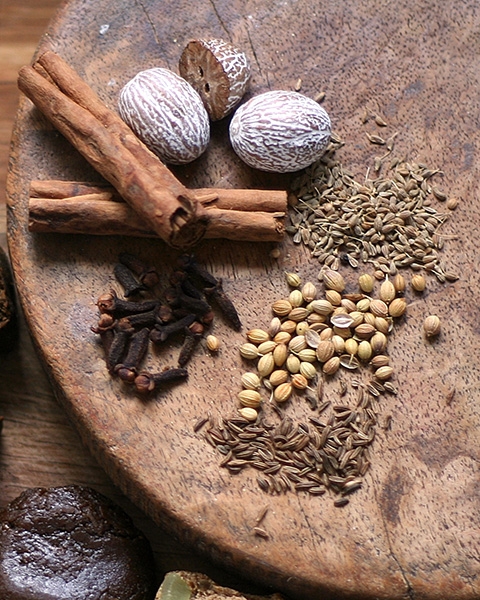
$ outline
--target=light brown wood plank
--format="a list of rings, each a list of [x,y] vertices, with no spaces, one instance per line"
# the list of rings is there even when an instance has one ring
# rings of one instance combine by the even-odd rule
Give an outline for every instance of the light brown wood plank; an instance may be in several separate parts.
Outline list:
[[[122,494],[85,447],[57,400],[53,389],[38,358],[22,313],[20,319],[20,335],[17,348],[7,356],[0,355],[0,415],[4,416],[3,430],[0,436],[0,509],[27,488],[75,484],[93,487],[118,503],[128,512],[150,540],[156,556],[159,577],[168,570],[187,569],[205,572],[224,584],[248,588],[253,587],[236,576],[225,572],[175,541],[147,517]],[[59,0],[2,0],[0,6],[0,246],[6,250],[6,225],[5,184],[8,165],[11,135],[19,99],[16,83],[17,73],[20,67],[30,62],[41,37],[50,20],[61,3]]]

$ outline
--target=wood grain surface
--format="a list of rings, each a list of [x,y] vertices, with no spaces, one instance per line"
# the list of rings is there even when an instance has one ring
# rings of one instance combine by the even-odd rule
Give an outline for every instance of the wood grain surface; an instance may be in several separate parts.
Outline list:
[[[157,525],[126,497],[112,481],[86,447],[55,396],[53,388],[41,363],[22,314],[20,314],[19,340],[15,350],[7,355],[0,355],[0,413],[4,418],[3,429],[0,435],[0,509],[30,487],[46,487],[76,484],[92,487],[117,502],[133,519],[150,541],[155,554],[159,581],[167,571],[181,569],[204,572],[223,584],[248,591],[262,591],[261,587],[242,577],[236,572],[228,571],[214,564],[196,549],[181,544]],[[16,83],[17,74],[20,67],[30,62],[41,37],[61,3],[59,0],[3,0],[0,4],[0,127],[0,246],[7,252],[5,186],[11,136],[20,95]]]
[[[463,2],[325,2],[320,5],[303,0],[272,5],[264,3],[198,2],[194,21],[188,2],[117,2],[77,0],[60,11],[41,47],[50,47],[62,54],[112,107],[123,83],[140,69],[159,64],[174,69],[183,45],[193,36],[226,36],[253,55],[251,94],[270,89],[291,89],[301,76],[303,93],[312,96],[323,88],[336,133],[345,141],[341,160],[353,173],[364,174],[379,151],[369,143],[361,117],[365,108],[385,115],[390,133],[398,132],[396,151],[409,159],[443,169],[443,187],[462,202],[449,225],[445,261],[461,274],[459,281],[445,286],[430,280],[427,294],[411,303],[407,318],[390,343],[399,394],[382,400],[381,411],[392,416],[391,431],[379,432],[373,448],[372,465],[361,490],[340,510],[329,495],[319,498],[296,494],[264,496],[250,471],[233,476],[219,469],[219,457],[192,428],[199,415],[232,413],[243,366],[237,355],[244,335],[233,332],[219,319],[214,332],[225,342],[218,358],[202,350],[191,364],[188,382],[145,403],[106,374],[100,350],[89,327],[96,319],[95,298],[113,284],[112,267],[121,249],[149,257],[166,277],[177,254],[159,242],[29,234],[26,223],[29,178],[91,179],[95,174],[25,100],[15,132],[8,192],[9,242],[18,289],[32,335],[63,406],[92,453],[126,495],[153,520],[221,565],[297,597],[472,599],[479,596],[478,357],[478,325],[474,292],[480,282],[475,238],[479,216],[476,207],[479,96],[478,92],[480,15],[474,3]],[[245,329],[270,322],[270,302],[285,294],[284,270],[298,270],[305,279],[315,279],[319,268],[303,249],[286,240],[277,261],[270,257],[271,246],[212,242],[199,244],[196,256],[220,277],[239,308]],[[272,186],[281,181],[241,167],[225,143],[226,126],[220,123],[204,158],[177,173],[191,186]],[[425,314],[439,313],[445,325],[436,343],[426,343],[419,330]],[[251,532],[260,505],[270,506],[265,524],[269,539],[260,539]],[[178,349],[172,346],[149,360],[152,365],[173,363]],[[307,407],[293,402],[285,410],[295,421],[307,418]],[[341,268],[351,286],[356,276],[352,269]]]

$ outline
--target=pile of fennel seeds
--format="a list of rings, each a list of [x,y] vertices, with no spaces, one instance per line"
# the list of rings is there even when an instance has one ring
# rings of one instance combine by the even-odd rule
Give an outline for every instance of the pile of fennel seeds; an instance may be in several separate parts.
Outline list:
[[[394,157],[383,169],[386,173],[380,176],[380,170],[371,169],[378,176],[360,182],[336,159],[335,154],[342,142],[333,142],[322,159],[307,169],[293,184],[286,230],[292,237],[295,244],[304,244],[320,263],[336,270],[342,262],[356,268],[361,264],[371,264],[378,280],[388,275],[393,276],[401,269],[405,268],[433,273],[440,282],[455,281],[459,276],[444,264],[441,258],[441,251],[448,236],[443,233],[443,226],[459,203],[457,198],[448,196],[435,182],[435,175],[442,173],[424,164],[404,161]]]

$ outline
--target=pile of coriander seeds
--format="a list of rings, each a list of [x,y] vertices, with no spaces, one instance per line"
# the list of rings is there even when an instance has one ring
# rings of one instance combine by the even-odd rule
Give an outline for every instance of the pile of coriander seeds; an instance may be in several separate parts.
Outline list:
[[[324,288],[324,297],[318,297],[317,287],[310,281],[301,286],[300,278],[294,273],[286,273],[287,282],[294,287],[286,298],[276,300],[272,305],[273,318],[267,330],[256,328],[246,332],[248,341],[240,347],[240,354],[244,359],[256,361],[256,372],[247,372],[242,377],[243,390],[239,393],[239,400],[242,405],[241,415],[250,420],[256,420],[257,416],[254,411],[261,406],[262,396],[259,391],[262,384],[271,394],[271,400],[278,404],[286,402],[295,390],[307,390],[319,371],[325,376],[332,376],[340,369],[354,371],[367,364],[371,369],[371,381],[369,385],[379,392],[395,390],[389,381],[393,372],[387,352],[388,337],[394,326],[394,322],[406,312],[407,304],[403,295],[405,288],[405,278],[398,273],[392,281],[387,278],[381,283],[378,297],[372,297],[375,281],[371,275],[364,273],[358,279],[358,290],[350,293],[345,292],[345,282],[341,273],[325,267],[320,274]]]
[[[302,492],[317,496],[329,491],[333,493],[335,506],[343,506],[348,503],[350,494],[361,487],[364,476],[370,465],[370,447],[374,439],[377,426],[381,426],[379,397],[385,393],[397,394],[391,379],[395,374],[388,355],[388,339],[393,329],[408,308],[404,295],[406,284],[404,277],[399,274],[380,283],[366,272],[358,277],[358,289],[347,292],[343,275],[325,266],[320,272],[318,286],[310,281],[303,283],[297,273],[285,273],[290,290],[286,296],[273,301],[271,323],[265,328],[253,328],[246,333],[247,340],[238,350],[248,367],[241,379],[243,388],[238,394],[238,415],[218,421],[211,417],[205,426],[204,437],[224,456],[219,465],[235,474],[249,467],[258,470],[257,483],[266,493]],[[353,402],[342,395],[334,399],[323,394],[325,382],[337,377],[342,370],[349,373],[349,380],[355,392]],[[289,403],[306,401],[312,410],[306,422],[294,422],[283,410]],[[419,292],[424,284],[416,274],[415,285]],[[280,420],[272,418],[272,410]]]

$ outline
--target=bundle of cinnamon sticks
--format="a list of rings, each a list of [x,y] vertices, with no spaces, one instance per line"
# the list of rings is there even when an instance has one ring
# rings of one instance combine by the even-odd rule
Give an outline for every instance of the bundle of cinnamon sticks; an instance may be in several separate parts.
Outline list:
[[[64,60],[52,51],[47,51],[38,58],[32,66],[25,66],[19,71],[18,84],[19,88],[100,174],[110,185],[60,181],[32,181],[29,204],[29,229],[33,231],[111,235],[158,236],[173,247],[185,248],[196,243],[203,238],[220,238],[249,241],[280,241],[284,234],[284,218],[287,206],[287,192],[280,190],[247,190],[212,188],[194,190],[186,188],[162,162],[139,140],[117,114],[106,107],[96,94]]]

